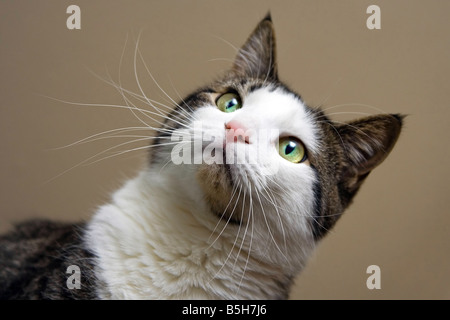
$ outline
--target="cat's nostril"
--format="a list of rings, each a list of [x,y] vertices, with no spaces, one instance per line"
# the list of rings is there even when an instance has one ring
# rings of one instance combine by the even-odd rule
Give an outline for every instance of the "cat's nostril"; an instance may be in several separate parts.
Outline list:
[[[248,130],[239,122],[235,120],[233,120],[226,123],[225,122],[226,137],[228,142],[243,142],[247,144],[251,143],[250,142],[250,136]]]
[[[240,130],[242,131],[246,131],[246,128],[239,122],[235,120],[232,120],[226,123],[225,124],[225,128],[228,130],[232,130],[236,131]]]

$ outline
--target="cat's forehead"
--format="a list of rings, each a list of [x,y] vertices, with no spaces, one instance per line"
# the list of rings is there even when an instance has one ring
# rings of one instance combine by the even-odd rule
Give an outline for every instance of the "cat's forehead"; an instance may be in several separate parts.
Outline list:
[[[312,112],[314,111],[303,103],[300,95],[290,89],[282,83],[277,81],[270,81],[266,79],[226,77],[212,85],[212,91],[223,93],[233,91],[238,92],[244,102],[250,97],[256,100],[256,96],[263,96],[267,99],[274,101],[276,98],[287,105],[296,105],[301,107],[306,112]]]
[[[212,84],[212,89],[218,92],[225,92],[231,90],[238,92],[241,96],[245,97],[250,93],[258,89],[262,88],[266,88],[270,90],[274,90],[275,88],[282,87],[281,83],[257,78],[237,77],[232,75],[228,75]]]

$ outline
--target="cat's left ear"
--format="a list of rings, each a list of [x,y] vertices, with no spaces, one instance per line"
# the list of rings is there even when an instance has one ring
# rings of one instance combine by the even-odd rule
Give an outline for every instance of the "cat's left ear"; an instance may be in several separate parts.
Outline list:
[[[276,57],[276,53],[275,34],[270,12],[258,25],[242,47],[240,49],[235,60],[232,68],[232,72],[239,76],[257,78],[265,80],[278,80]]]
[[[383,162],[393,148],[400,134],[404,117],[405,116],[394,114],[381,115],[373,116],[350,122],[342,125],[336,126],[336,129],[339,134],[339,143],[343,144],[344,159],[343,170],[340,179],[341,196],[345,196],[349,202],[370,172],[382,162]]]

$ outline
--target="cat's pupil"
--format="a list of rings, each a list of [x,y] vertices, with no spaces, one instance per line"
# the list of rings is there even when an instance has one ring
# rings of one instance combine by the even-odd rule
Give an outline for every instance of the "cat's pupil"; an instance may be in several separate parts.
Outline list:
[[[288,145],[287,143],[285,150],[285,154],[288,155],[294,151],[296,147],[296,144],[295,143],[291,141],[291,143],[290,141]]]
[[[229,100],[227,104],[226,105],[226,109],[228,109],[232,108],[237,105],[237,101],[234,97],[233,99]]]

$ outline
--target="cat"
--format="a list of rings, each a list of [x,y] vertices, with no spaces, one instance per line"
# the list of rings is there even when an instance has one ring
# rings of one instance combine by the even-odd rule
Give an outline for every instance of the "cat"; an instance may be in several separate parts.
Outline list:
[[[298,95],[278,79],[274,26],[269,13],[257,26],[239,50],[232,66],[221,78],[189,95],[173,108],[158,131],[147,165],[138,175],[113,194],[109,203],[101,206],[89,221],[72,224],[40,220],[22,222],[12,231],[0,237],[0,299],[288,299],[293,279],[301,272],[318,243],[333,227],[351,202],[370,172],[384,160],[393,148],[400,134],[404,117],[398,114],[378,114],[345,123],[333,122],[321,109],[308,107]],[[71,287],[69,266],[79,267],[79,288]]]

